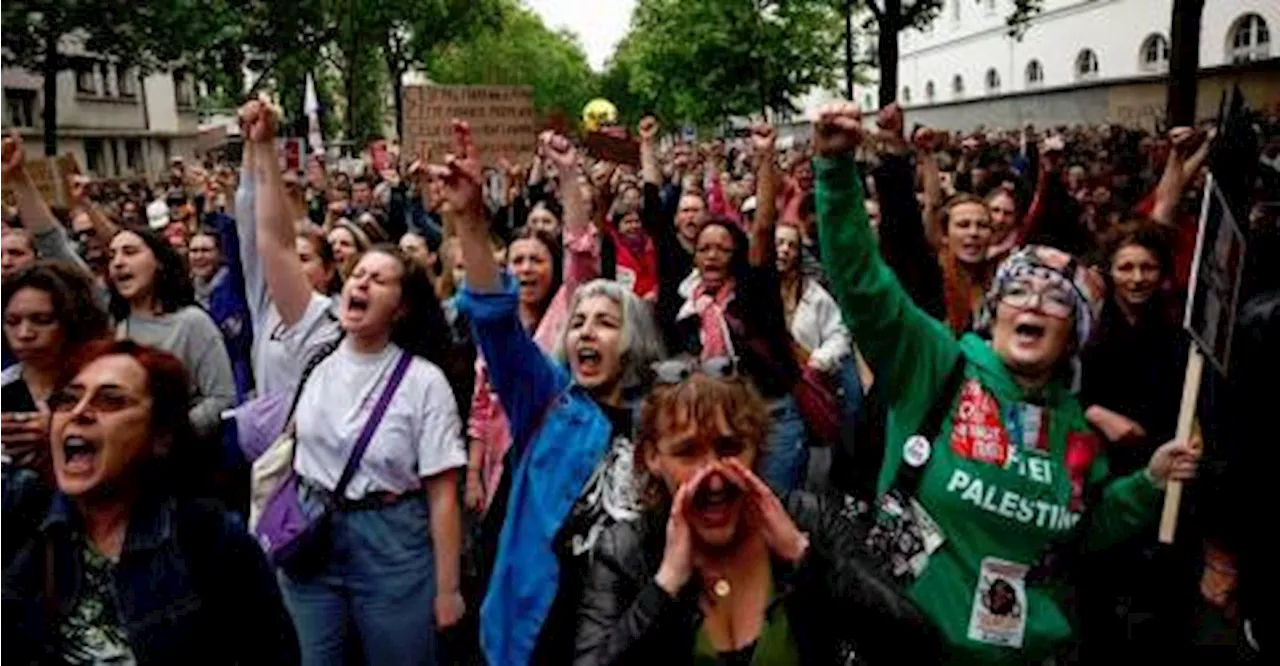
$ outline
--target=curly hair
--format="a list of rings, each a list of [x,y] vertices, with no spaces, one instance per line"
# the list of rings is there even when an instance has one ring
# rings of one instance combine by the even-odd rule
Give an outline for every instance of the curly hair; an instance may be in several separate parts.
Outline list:
[[[1110,272],[1112,263],[1119,250],[1127,246],[1138,246],[1146,249],[1159,261],[1162,277],[1168,277],[1173,266],[1172,242],[1168,230],[1154,221],[1139,219],[1119,224],[1108,230],[1101,240],[1103,271],[1103,275],[1110,287]]]
[[[89,341],[109,337],[110,329],[107,313],[102,309],[95,297],[96,289],[90,277],[77,267],[66,262],[54,260],[38,260],[19,269],[5,279],[3,286],[3,309],[7,310],[12,297],[24,289],[35,289],[49,295],[55,317],[62,330],[65,349],[73,351]]]
[[[641,412],[636,443],[634,468],[643,503],[648,507],[662,506],[670,501],[670,495],[662,480],[649,472],[646,463],[647,454],[656,448],[661,440],[671,434],[692,431],[700,436],[705,434],[721,437],[718,429],[713,433],[707,432],[717,424],[726,424],[734,439],[740,441],[744,451],[756,450],[756,466],[762,462],[766,448],[769,423],[768,406],[749,380],[743,377],[715,378],[700,372],[694,372],[678,384],[656,384],[645,400]]]
[[[128,232],[139,237],[152,253],[157,265],[152,287],[156,302],[162,314],[169,314],[195,303],[194,288],[187,270],[185,261],[165,238],[155,231],[141,226],[128,226],[119,230],[113,238]],[[119,293],[113,283],[109,281],[110,297],[109,312],[115,320],[120,321],[128,318],[130,311],[130,305]]]

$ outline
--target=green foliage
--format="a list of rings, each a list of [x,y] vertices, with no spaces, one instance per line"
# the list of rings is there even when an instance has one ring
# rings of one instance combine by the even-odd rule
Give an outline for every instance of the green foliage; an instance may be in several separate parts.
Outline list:
[[[543,116],[562,114],[569,118],[576,117],[594,90],[594,78],[582,48],[573,33],[549,30],[537,15],[512,0],[503,0],[500,24],[494,29],[481,31],[469,40],[437,49],[438,54],[429,63],[428,73],[432,81],[445,84],[533,85],[535,110]]]
[[[841,65],[842,20],[830,0],[639,0],[629,34],[617,50],[602,81],[603,87],[629,118],[637,114],[634,104],[670,123],[688,123],[711,127],[730,117],[757,114],[766,109],[776,112],[794,112],[792,100],[815,86],[830,87]]]

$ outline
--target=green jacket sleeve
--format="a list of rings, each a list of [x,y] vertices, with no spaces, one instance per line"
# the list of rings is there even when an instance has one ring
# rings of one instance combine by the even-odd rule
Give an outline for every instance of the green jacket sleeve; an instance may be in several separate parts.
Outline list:
[[[911,423],[923,418],[934,401],[943,397],[937,395],[960,354],[959,344],[948,329],[920,309],[911,299],[879,253],[876,240],[868,224],[861,177],[851,156],[815,159],[816,207],[823,261],[835,295],[859,348],[874,371],[876,383],[881,386],[892,410]]]
[[[1096,505],[1088,508],[1083,545],[1085,551],[1097,551],[1119,543],[1137,534],[1144,528],[1149,527],[1153,530],[1163,494],[1145,475],[1145,469],[1113,480],[1107,480],[1106,463],[1104,458],[1091,471],[1091,477],[1106,484]],[[1100,467],[1103,475],[1097,475]]]

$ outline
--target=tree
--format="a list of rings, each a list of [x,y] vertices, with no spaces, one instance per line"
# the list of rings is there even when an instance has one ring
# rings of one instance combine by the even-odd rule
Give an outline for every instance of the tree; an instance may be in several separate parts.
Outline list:
[[[1166,110],[1166,117],[1169,127],[1194,124],[1198,86],[1197,75],[1198,71],[1201,24],[1204,0],[1174,0],[1171,21],[1171,51]]]
[[[631,31],[612,61],[605,79],[618,88],[617,80],[626,74],[628,94],[653,105],[647,109],[667,121],[712,126],[730,117],[795,110],[791,100],[816,86],[829,87],[834,83],[840,39],[839,16],[830,0],[640,0],[632,17]]]
[[[450,44],[464,42],[479,31],[496,29],[500,23],[505,6],[500,0],[386,0],[367,2],[356,1],[357,9],[363,14],[358,21],[362,35],[376,37],[376,46],[380,53],[392,94],[397,135],[403,133],[403,77],[412,68],[426,68],[430,55]]]
[[[924,29],[935,20],[943,8],[944,0],[867,0],[866,4],[876,28],[878,60],[880,65],[879,102],[883,106],[895,101],[898,87],[899,33],[908,28]],[[1006,18],[1010,36],[1020,37],[1027,23],[1042,8],[1043,0],[1014,0],[1013,12]]]
[[[203,53],[216,41],[236,34],[231,0],[21,0],[11,0],[3,5],[3,22],[5,30],[4,64],[18,66],[39,74],[44,78],[42,119],[45,153],[53,156],[57,150],[57,75],[77,66],[77,59],[66,52],[75,49],[91,56],[110,59],[120,67],[137,67],[143,72],[165,67]]]
[[[590,98],[594,81],[585,53],[572,32],[549,30],[536,14],[511,0],[504,0],[498,29],[481,31],[465,42],[442,46],[427,69],[434,82],[449,84],[528,85],[533,87],[535,110],[544,117],[559,114],[574,117]]]

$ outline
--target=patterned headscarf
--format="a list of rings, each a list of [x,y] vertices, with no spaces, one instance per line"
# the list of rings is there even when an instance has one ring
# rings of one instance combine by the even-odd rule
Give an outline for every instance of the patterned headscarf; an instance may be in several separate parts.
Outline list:
[[[975,328],[981,334],[989,336],[996,316],[996,309],[1005,288],[1013,280],[1024,276],[1035,275],[1047,280],[1073,296],[1073,317],[1076,339],[1071,351],[1073,357],[1082,349],[1099,317],[1104,298],[1105,285],[1100,275],[1094,270],[1084,265],[1071,255],[1051,247],[1036,245],[1027,245],[1014,251],[999,267],[984,300]]]

